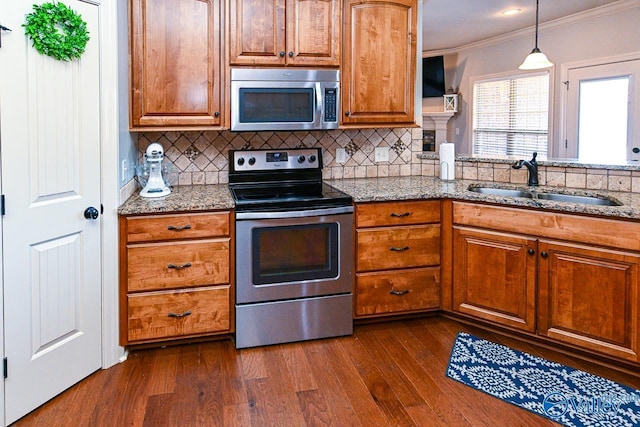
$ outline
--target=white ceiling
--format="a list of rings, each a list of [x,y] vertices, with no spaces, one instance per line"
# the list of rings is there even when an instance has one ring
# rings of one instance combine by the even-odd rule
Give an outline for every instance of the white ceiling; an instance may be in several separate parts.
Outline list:
[[[465,45],[525,28],[534,27],[535,19],[536,0],[423,0],[423,52],[453,49]],[[587,10],[625,0],[540,0],[540,24]],[[521,13],[510,16],[503,16],[502,11],[515,8],[523,9]]]

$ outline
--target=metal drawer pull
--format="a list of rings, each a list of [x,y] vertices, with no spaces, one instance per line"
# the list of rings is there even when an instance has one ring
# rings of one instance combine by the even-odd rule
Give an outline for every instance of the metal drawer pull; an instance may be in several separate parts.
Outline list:
[[[403,213],[399,213],[401,214],[395,213],[391,213],[390,216],[395,218],[399,218],[406,217],[411,215],[411,212],[405,212]]]
[[[390,247],[390,250],[393,251],[400,252],[409,250],[410,248],[409,246],[406,246],[402,247]]]
[[[391,295],[395,295],[400,296],[406,294],[410,292],[409,290],[403,290],[399,291],[394,289],[391,289],[390,293]]]
[[[178,265],[172,264],[168,264],[167,268],[168,267],[170,269],[176,269],[178,270],[190,267],[193,265],[190,263],[186,263],[184,264]]]
[[[188,316],[192,314],[192,312],[190,311],[186,311],[183,313],[176,313],[170,312],[168,313],[168,317],[175,318],[180,318]]]
[[[168,230],[175,231],[180,231],[187,230],[191,229],[191,225],[188,224],[181,227],[176,227],[171,225],[167,227]]]

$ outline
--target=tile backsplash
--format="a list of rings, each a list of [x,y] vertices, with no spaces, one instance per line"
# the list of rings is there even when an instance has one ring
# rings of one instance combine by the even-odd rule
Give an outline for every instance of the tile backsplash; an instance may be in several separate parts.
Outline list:
[[[226,131],[148,132],[139,134],[139,162],[149,143],[158,142],[165,148],[165,162],[171,165],[172,171],[168,178],[172,185],[209,184],[228,184],[228,150],[233,149],[243,149],[313,147],[323,147],[324,179],[331,179],[421,175],[426,176],[440,176],[438,154],[423,152],[423,130],[419,128],[374,128],[369,129],[346,129],[330,131],[290,132],[234,132]],[[540,185],[595,190],[608,190],[640,193],[640,171],[635,168],[615,168],[541,165],[539,169]],[[456,178],[461,179],[519,184],[526,184],[526,170],[515,170],[510,167],[510,163],[502,161],[484,161],[463,156],[456,156]],[[389,147],[389,161],[375,163],[375,151],[377,147]],[[347,161],[343,164],[335,162],[337,148],[344,148],[347,154]]]
[[[312,147],[323,147],[323,175],[325,179],[418,175],[422,173],[421,162],[416,155],[422,152],[422,130],[418,128],[378,129],[355,129],[328,131],[294,132],[239,132],[219,131],[149,132],[139,134],[139,162],[149,143],[158,142],[164,147],[166,162],[172,165],[172,172],[169,177],[170,183],[179,185],[200,184],[216,184],[228,182],[228,150],[233,149],[244,149]],[[389,161],[375,163],[375,151],[376,147],[389,147]],[[344,148],[348,156],[347,162],[343,164],[336,163],[336,148]]]

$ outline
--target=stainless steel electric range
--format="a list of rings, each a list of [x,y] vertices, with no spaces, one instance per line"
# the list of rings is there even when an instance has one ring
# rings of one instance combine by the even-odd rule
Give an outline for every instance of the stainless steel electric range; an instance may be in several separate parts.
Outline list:
[[[236,287],[236,348],[242,348],[352,334],[353,262],[352,255],[353,211],[352,198],[322,182],[322,154],[319,148],[295,149],[239,150],[230,152],[229,185],[236,204],[235,253]]]

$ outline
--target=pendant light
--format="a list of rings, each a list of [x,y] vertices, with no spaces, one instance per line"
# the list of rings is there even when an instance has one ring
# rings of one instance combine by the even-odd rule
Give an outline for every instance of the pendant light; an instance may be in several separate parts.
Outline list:
[[[519,67],[519,69],[526,70],[531,70],[547,68],[554,66],[548,59],[544,53],[542,53],[538,47],[538,38],[539,4],[539,0],[536,0],[536,15],[535,38],[535,48],[531,52],[525,59],[523,63]]]

